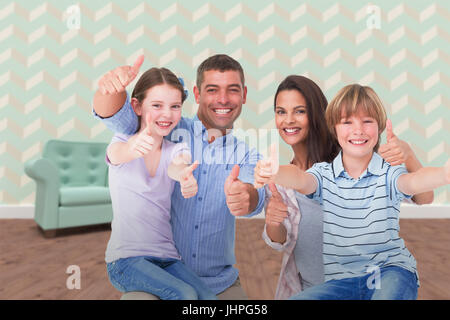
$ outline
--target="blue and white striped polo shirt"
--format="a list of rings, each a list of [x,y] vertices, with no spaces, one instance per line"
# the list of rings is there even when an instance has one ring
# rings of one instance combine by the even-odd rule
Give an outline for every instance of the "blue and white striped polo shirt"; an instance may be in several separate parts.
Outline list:
[[[411,271],[417,275],[416,262],[414,258],[405,246],[404,242],[399,236],[399,221],[400,203],[403,199],[412,197],[400,192],[397,187],[397,180],[399,176],[407,172],[404,166],[391,166],[378,154],[374,153],[366,171],[357,179],[350,177],[344,169],[342,161],[342,151],[331,163],[317,163],[307,171],[315,176],[318,186],[316,192],[308,196],[321,204],[324,214],[323,256],[325,277],[325,281],[361,276],[373,272],[373,267],[399,266]]]

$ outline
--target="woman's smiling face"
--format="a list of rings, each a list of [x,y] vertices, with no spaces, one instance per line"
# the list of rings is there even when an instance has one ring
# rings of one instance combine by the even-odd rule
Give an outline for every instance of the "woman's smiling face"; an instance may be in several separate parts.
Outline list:
[[[279,92],[276,99],[275,112],[275,122],[280,135],[285,142],[291,146],[305,141],[309,131],[309,123],[307,113],[307,105],[304,96],[297,90],[294,89],[290,90],[284,90]]]

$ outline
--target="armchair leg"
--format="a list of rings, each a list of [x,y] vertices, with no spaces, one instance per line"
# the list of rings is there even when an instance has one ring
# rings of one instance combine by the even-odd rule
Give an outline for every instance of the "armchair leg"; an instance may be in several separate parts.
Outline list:
[[[42,229],[39,225],[38,227],[40,231],[41,231],[45,238],[52,238],[56,237],[57,233],[57,230],[55,229],[46,230]]]

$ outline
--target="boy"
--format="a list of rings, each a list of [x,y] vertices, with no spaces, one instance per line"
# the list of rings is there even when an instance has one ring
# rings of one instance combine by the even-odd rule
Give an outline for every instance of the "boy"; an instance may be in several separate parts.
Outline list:
[[[355,84],[344,87],[330,103],[326,112],[326,119],[329,129],[337,139],[342,150],[332,163],[318,163],[305,172],[292,165],[278,167],[273,161],[259,161],[255,169],[255,183],[263,184],[273,182],[294,189],[316,200],[321,204],[324,214],[323,257],[326,283],[307,289],[290,299],[417,299],[418,277],[415,260],[398,234],[399,228],[399,209],[401,201],[415,194],[432,190],[450,182],[450,160],[441,168],[424,168],[409,174],[403,166],[391,166],[376,153],[380,143],[380,135],[386,125],[386,114],[380,99],[371,88]]]

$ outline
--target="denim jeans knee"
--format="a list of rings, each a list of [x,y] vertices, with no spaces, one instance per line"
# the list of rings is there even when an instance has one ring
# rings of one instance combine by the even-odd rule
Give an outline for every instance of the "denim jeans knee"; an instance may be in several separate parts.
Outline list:
[[[374,300],[416,300],[418,292],[417,278],[415,274],[408,270],[397,266],[391,266],[389,267],[381,268],[381,279],[379,289],[374,289],[371,299]]]

